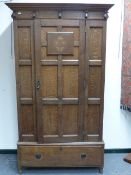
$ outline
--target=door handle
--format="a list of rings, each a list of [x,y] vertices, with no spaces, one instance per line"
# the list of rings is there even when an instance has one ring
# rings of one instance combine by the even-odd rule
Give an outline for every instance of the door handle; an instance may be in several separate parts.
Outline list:
[[[40,80],[37,80],[36,84],[36,88],[39,89],[40,87]]]

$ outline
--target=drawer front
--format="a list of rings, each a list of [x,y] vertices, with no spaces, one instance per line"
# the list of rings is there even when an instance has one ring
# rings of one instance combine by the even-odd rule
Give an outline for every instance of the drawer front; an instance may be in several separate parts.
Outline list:
[[[43,167],[79,167],[94,166],[98,167],[103,165],[103,148],[101,147],[97,147],[77,146],[19,146],[18,149],[18,158],[22,165],[23,166]]]

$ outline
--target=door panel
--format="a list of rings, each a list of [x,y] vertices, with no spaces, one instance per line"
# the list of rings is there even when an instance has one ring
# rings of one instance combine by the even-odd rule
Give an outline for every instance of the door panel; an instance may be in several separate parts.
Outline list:
[[[78,134],[78,106],[76,105],[63,105],[63,109],[62,113],[63,117],[63,134],[66,135],[70,135],[68,134],[75,135],[77,132]],[[72,127],[69,127],[70,126]]]
[[[14,20],[15,34],[15,43],[16,51],[15,49],[16,65],[16,69],[17,89],[17,93],[18,109],[19,129],[19,135],[20,141],[26,142],[27,141],[29,142],[36,141],[36,125],[35,127],[36,114],[35,107],[36,109],[35,102],[35,78],[34,73],[35,75],[34,68],[34,46],[33,25],[33,21],[31,20],[16,20],[15,22]]]
[[[90,98],[99,98],[101,96],[102,76],[102,70],[100,66],[91,66],[90,65],[89,70],[88,85],[89,83],[88,96]]]
[[[53,98],[57,98],[58,94],[57,96],[58,93],[57,91],[58,89],[57,84],[58,80],[57,73],[58,73],[58,69],[57,66],[43,66],[45,67],[41,69],[41,89],[42,97]]]
[[[103,117],[103,112],[104,90],[104,81],[105,67],[104,69],[105,61],[105,42],[106,44],[105,38],[106,32],[105,34],[106,25],[106,21],[102,20],[86,20],[86,30],[87,28],[86,37],[86,49],[85,70],[85,78],[86,82],[85,95],[86,99],[85,108],[85,120],[84,118],[85,124],[84,123],[85,131],[85,135],[84,140],[87,141],[98,141],[102,139],[102,128],[103,122],[102,115]]]
[[[59,19],[47,20],[49,19],[41,20],[36,19],[35,22],[35,37],[36,41],[35,45],[36,55],[36,80],[40,80],[40,88],[38,88],[36,92],[37,98],[38,139],[39,142],[61,142],[80,141],[83,139],[83,135],[82,131],[84,110],[83,111],[84,101],[83,96],[84,92],[84,88],[83,84],[84,78],[84,46],[85,42],[84,40],[85,36],[84,29],[84,21],[74,20],[67,20]]]
[[[78,98],[78,72],[79,74],[78,66],[63,66],[63,98]]]
[[[43,127],[44,131],[43,131],[45,135],[58,135],[58,106],[56,105],[46,105],[42,108],[43,112],[42,110],[43,122]]]
[[[24,66],[20,66],[19,71],[19,76],[20,90],[21,98],[31,98],[32,96],[32,70],[31,66],[26,66],[22,65]]]
[[[18,44],[20,49],[19,50],[19,59],[24,59],[22,58],[27,59],[31,59],[31,28],[28,26],[22,26],[24,27],[20,26],[22,27],[18,27]]]

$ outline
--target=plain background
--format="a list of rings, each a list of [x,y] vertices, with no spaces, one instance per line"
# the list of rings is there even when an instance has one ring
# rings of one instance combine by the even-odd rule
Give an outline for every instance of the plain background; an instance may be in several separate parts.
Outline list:
[[[122,51],[122,45],[123,23],[123,0],[116,0],[118,1],[112,0],[85,0],[79,1],[75,0],[74,3],[96,3],[115,3],[114,7],[109,10],[109,17],[107,25],[107,40],[106,63],[105,86],[104,118],[104,124],[103,133],[105,144],[105,148],[109,148],[113,149],[120,148],[131,148],[131,113],[120,110],[120,104],[121,82],[121,73]],[[12,11],[2,3],[0,3],[0,149],[16,149],[17,145],[16,145],[18,138],[17,114],[16,101],[15,71],[14,55],[13,50],[13,43],[12,45],[13,40],[12,31],[11,26],[12,28],[12,22],[11,15]],[[46,1],[49,2],[61,2],[57,0],[58,1],[51,0]],[[66,0],[62,2],[73,2],[73,1]],[[27,2],[37,2],[39,1],[33,0]],[[19,1],[13,2],[23,2],[25,1]]]

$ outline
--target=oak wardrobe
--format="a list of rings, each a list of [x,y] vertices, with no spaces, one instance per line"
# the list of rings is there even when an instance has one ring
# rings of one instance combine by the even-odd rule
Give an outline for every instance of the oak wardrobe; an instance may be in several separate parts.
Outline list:
[[[105,65],[106,35],[106,23],[108,16],[108,11],[112,4],[66,4],[60,3],[56,4],[30,3],[5,3],[13,10],[14,32],[15,49],[16,71],[17,97],[18,115],[19,138],[18,143],[18,160],[19,170],[21,171],[22,167],[97,167],[102,171],[103,167],[104,145],[102,136],[103,124],[103,113]]]

